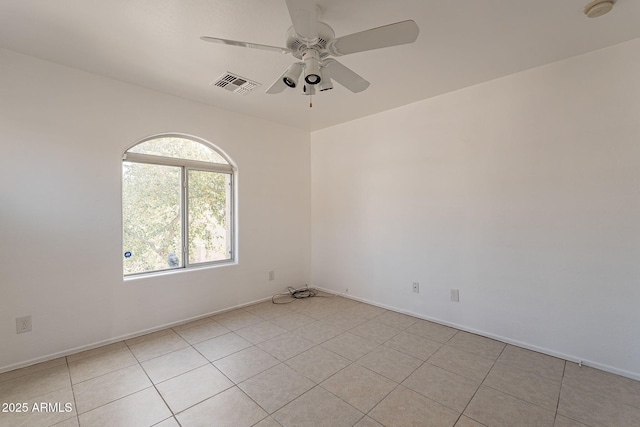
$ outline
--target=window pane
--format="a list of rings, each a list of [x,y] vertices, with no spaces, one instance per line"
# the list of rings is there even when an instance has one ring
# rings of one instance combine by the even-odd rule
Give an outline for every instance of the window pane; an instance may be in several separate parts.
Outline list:
[[[189,245],[188,254],[189,264],[193,264],[230,259],[231,242],[230,221],[230,174],[205,171],[188,170],[188,237]]]
[[[139,144],[130,149],[129,152],[175,158],[203,161],[224,164],[229,164],[222,156],[212,149],[198,142],[183,138],[175,137],[163,137],[146,141]]]
[[[181,215],[181,179],[182,171],[180,167],[124,162],[123,163],[123,231],[124,275],[183,267],[182,252]]]

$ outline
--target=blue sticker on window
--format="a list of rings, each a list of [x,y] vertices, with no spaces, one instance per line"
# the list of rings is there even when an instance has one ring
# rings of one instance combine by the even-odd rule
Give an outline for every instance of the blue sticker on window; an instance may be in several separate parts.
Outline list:
[[[133,254],[129,251],[127,251],[124,253],[124,257],[126,258],[130,258],[132,255]]]

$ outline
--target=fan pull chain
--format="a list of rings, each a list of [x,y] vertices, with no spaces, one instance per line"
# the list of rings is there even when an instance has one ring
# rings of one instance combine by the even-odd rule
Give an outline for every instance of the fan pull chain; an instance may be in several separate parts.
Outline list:
[[[311,108],[313,107],[312,100],[312,96],[314,95],[310,94],[309,96],[310,98],[309,97],[310,101],[309,106]]]

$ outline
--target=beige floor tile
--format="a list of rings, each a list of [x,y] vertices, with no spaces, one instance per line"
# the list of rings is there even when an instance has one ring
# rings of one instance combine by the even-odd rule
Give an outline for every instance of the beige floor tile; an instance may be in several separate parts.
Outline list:
[[[282,315],[293,312],[286,304],[275,304],[270,300],[265,302],[264,302],[250,306],[244,308],[244,310],[249,312],[262,318],[262,319],[269,320]]]
[[[266,411],[271,414],[315,386],[316,384],[285,365],[280,364],[261,373],[238,385],[243,391]]]
[[[393,328],[403,330],[416,323],[419,319],[415,317],[391,311],[386,312],[373,318],[372,321],[384,324]]]
[[[288,331],[268,321],[263,321],[234,331],[243,338],[252,343],[257,344],[271,339]]]
[[[67,364],[66,357],[61,357],[49,361],[40,363],[22,368],[6,372],[0,374],[0,382],[9,380],[44,370],[54,367]]]
[[[545,427],[546,426],[552,427],[554,423],[554,412],[546,410],[540,407],[484,386],[481,386],[469,404],[464,412],[465,415],[486,425],[491,426]]]
[[[47,369],[41,370],[6,381],[0,382],[0,403],[7,402],[23,402],[31,398],[43,395],[58,390],[71,388],[69,371],[66,365],[58,365]]]
[[[556,415],[556,417],[554,427],[589,427],[586,425],[578,422],[568,418],[561,415]]]
[[[259,344],[258,347],[275,357],[281,361],[287,360],[315,346],[315,344],[310,341],[290,332],[286,333]]]
[[[400,330],[384,324],[375,322],[375,318],[350,330],[351,333],[358,335],[368,340],[382,344],[401,332]]]
[[[207,364],[210,362],[193,348],[190,346],[141,363],[144,369],[151,380],[156,384]]]
[[[388,311],[388,310],[382,308],[367,304],[363,303],[359,303],[359,304],[349,308],[345,310],[345,311],[360,317],[370,320],[375,317],[380,315]]]
[[[223,392],[218,394],[211,398],[176,415],[176,416],[182,427],[194,427],[198,426],[206,427],[215,425],[217,427],[250,427],[269,415],[241,391],[237,387],[233,387]]]
[[[459,414],[444,406],[400,385],[372,410],[368,415],[375,420],[387,427],[413,426],[428,427],[451,427],[455,423],[459,416]]]
[[[434,365],[451,372],[479,381],[483,380],[494,364],[493,360],[462,351],[444,344],[436,353],[427,360],[427,363]]]
[[[405,332],[401,332],[389,340],[384,345],[424,361],[434,354],[442,345],[441,343],[413,334]]]
[[[253,426],[255,427],[283,427],[276,420],[271,417],[267,417],[258,423]]]
[[[459,330],[432,322],[420,319],[406,329],[407,332],[421,336],[441,343],[445,343],[451,339]]]
[[[213,362],[214,365],[229,378],[237,384],[246,380],[280,363],[279,361],[267,353],[257,347],[253,346]]]
[[[307,316],[301,313],[294,311],[289,312],[280,316],[269,319],[271,323],[289,331],[292,331],[310,324],[316,322],[314,318]]]
[[[392,391],[397,385],[397,383],[359,365],[350,365],[323,382],[321,386],[330,392],[364,413],[369,411]]]
[[[233,310],[235,311],[228,312],[218,315],[214,316],[213,319],[222,325],[233,331],[249,326],[255,323],[258,323],[264,321],[261,317],[256,316],[256,315],[246,311],[242,310]]]
[[[161,337],[161,336],[170,335],[174,334],[174,331],[170,328],[159,330],[154,332],[139,336],[129,339],[125,340],[126,345],[132,345],[140,343],[145,341],[150,340]]]
[[[173,413],[178,413],[211,397],[223,391],[232,387],[234,384],[212,365],[208,364],[156,385],[158,390]]]
[[[229,329],[210,319],[208,321],[199,324],[193,327],[182,329],[177,332],[183,339],[192,345],[230,332]]]
[[[329,340],[322,344],[322,347],[353,361],[363,356],[375,348],[379,346],[378,344],[353,334],[347,332]]]
[[[455,427],[485,427],[484,425],[463,415],[464,416],[461,416],[457,423],[456,422]]]
[[[46,362],[0,374],[0,401],[26,401],[31,412],[22,414],[0,414],[0,426],[43,426],[76,427],[88,425],[147,425],[157,427],[172,427],[196,425],[251,425],[255,427],[300,426],[342,426],[373,427],[401,425],[445,425],[459,427],[551,425],[555,427],[640,426],[640,382],[500,342],[341,297],[296,299],[292,304],[281,306],[268,301]],[[72,411],[33,413],[32,404],[62,405],[70,402]],[[179,415],[174,417],[168,405]]]
[[[211,322],[215,322],[212,318],[211,316],[207,317],[201,318],[200,319],[192,321],[175,326],[171,328],[174,332],[178,333],[186,329],[189,329],[203,325],[207,325]]]
[[[398,383],[404,380],[423,363],[421,360],[400,352],[390,347],[381,346],[373,350],[358,360],[357,363],[365,367]]]
[[[493,367],[482,384],[531,403],[535,404],[551,411],[555,411],[557,406],[561,383],[530,373],[508,365],[497,362]]]
[[[72,423],[76,418],[76,413],[72,389],[70,387],[64,389],[53,391],[33,398],[7,401],[0,398],[0,403],[3,404],[0,414],[0,426],[19,427],[47,427],[57,423],[66,422]],[[20,412],[16,409],[3,407],[5,403],[20,403]]]
[[[339,296],[334,296],[323,300],[328,303],[333,307],[341,311],[345,311],[357,306],[361,304],[360,302],[350,299]]]
[[[195,349],[212,362],[252,346],[252,344],[236,334],[232,332],[194,345]]]
[[[499,357],[506,345],[504,343],[488,338],[462,331],[460,331],[447,342],[448,345],[470,353],[495,360]]]
[[[180,427],[179,423],[177,421],[174,417],[171,417],[159,423],[154,425],[153,427]]]
[[[525,349],[511,345],[507,345],[498,359],[499,362],[518,368],[555,381],[561,381],[564,371],[565,361],[551,356]]]
[[[354,425],[354,427],[384,427],[379,423],[371,418],[367,416],[364,416],[359,422]]]
[[[351,427],[365,415],[321,387],[315,387],[295,400],[276,412],[273,416],[283,427]]]
[[[286,361],[287,365],[298,372],[316,383],[320,383],[351,363],[349,360],[330,351],[318,346],[304,352]]]
[[[611,399],[606,398],[599,394],[586,392],[569,386],[563,385],[561,390],[560,401],[558,407],[558,414],[590,426],[640,426],[640,409],[625,404]]]
[[[345,331],[353,328],[367,321],[367,319],[360,317],[345,311],[340,311],[325,318],[324,321]]]
[[[299,312],[309,317],[311,317],[317,320],[323,319],[329,316],[338,312],[338,309],[325,304],[321,304],[309,305],[305,305],[307,306],[297,305],[296,308]]]
[[[317,344],[324,342],[342,333],[342,329],[322,321],[317,321],[291,331],[294,333]]]
[[[188,346],[189,345],[184,339],[174,332],[173,333],[149,340],[145,341],[128,346],[138,361],[143,362]]]
[[[131,427],[150,426],[158,423],[168,418],[172,415],[155,388],[151,387],[136,393],[90,411],[79,415],[80,426],[103,427]]]
[[[72,382],[76,384],[129,366],[136,365],[138,361],[127,347],[105,353],[101,353],[69,363],[69,370]]]
[[[127,347],[124,341],[121,341],[102,346],[88,350],[77,353],[72,354],[66,357],[69,363],[93,356],[103,353],[111,352],[112,351],[122,349]]]
[[[403,382],[402,385],[448,407],[457,412],[461,413],[468,404],[480,385],[479,381],[472,380],[450,372],[429,364],[425,363]]]
[[[152,384],[142,368],[138,364],[103,375],[74,385],[73,388],[77,406],[77,410],[79,414],[86,412],[151,386]]]
[[[54,427],[79,427],[79,422],[77,416],[75,416],[71,418],[62,422],[55,424]]]
[[[586,392],[599,393],[605,397],[619,401],[635,407],[640,408],[640,382],[624,377],[586,366],[581,367],[577,364],[572,362],[567,362],[564,376],[563,383],[575,389],[579,389]]]

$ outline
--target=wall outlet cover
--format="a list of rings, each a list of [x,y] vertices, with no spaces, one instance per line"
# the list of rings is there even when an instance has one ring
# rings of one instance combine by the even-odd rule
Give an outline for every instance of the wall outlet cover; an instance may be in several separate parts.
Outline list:
[[[22,317],[16,318],[16,333],[18,334],[31,331],[32,329],[32,320],[30,315],[26,316]]]

